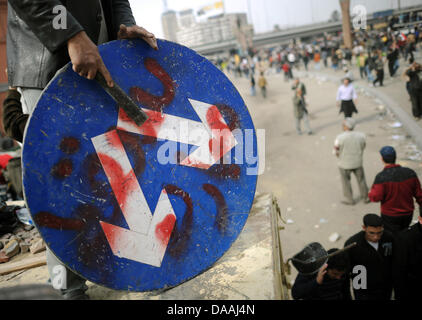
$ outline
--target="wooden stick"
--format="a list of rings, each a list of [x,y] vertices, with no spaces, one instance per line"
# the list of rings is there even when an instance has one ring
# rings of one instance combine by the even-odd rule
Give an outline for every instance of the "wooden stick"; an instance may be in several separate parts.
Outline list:
[[[27,258],[23,260],[11,263],[7,263],[0,265],[0,275],[3,275],[18,271],[29,269],[41,266],[46,265],[46,257],[45,253],[41,255],[35,255],[37,256]]]

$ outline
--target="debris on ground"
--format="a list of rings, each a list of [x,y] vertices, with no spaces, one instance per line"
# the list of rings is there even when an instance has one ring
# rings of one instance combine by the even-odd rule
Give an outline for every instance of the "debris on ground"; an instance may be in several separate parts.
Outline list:
[[[334,233],[330,235],[329,240],[329,241],[333,243],[338,241],[341,237],[338,233]]]
[[[41,252],[45,250],[46,248],[45,244],[40,235],[37,229],[32,225],[22,223],[18,221],[12,232],[0,235],[0,264],[9,262],[13,257],[30,252],[33,254]]]

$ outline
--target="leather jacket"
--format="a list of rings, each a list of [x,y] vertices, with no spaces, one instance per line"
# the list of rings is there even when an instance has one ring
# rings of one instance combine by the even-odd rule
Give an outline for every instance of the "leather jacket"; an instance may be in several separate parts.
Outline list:
[[[9,0],[8,13],[7,53],[8,61],[8,78],[10,86],[43,89],[54,76],[58,70],[70,61],[67,49],[67,41],[82,30],[86,32],[93,42],[97,44],[103,17],[99,0]],[[136,24],[128,0],[101,0],[109,40],[116,40],[120,24],[131,26]],[[54,29],[53,20],[57,17],[57,13],[53,13],[53,8],[61,4],[67,8],[67,29]]]

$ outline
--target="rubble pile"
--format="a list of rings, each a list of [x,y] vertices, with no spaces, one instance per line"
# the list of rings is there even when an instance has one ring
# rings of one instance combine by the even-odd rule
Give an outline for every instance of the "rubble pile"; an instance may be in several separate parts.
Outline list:
[[[44,251],[46,248],[45,244],[39,233],[35,227],[30,225],[19,223],[17,227],[10,233],[5,234],[0,237],[0,263],[5,263],[9,261],[13,257],[19,254],[29,253],[34,254]]]

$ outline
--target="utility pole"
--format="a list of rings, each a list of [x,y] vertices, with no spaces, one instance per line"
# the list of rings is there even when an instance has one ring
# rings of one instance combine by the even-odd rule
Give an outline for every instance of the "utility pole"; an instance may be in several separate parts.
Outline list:
[[[249,16],[249,23],[252,24],[253,22],[252,15],[251,4],[251,0],[247,0],[247,4]]]
[[[342,12],[343,30],[343,38],[344,44],[347,48],[352,49],[352,38],[350,12],[350,0],[339,0],[340,2]]]

